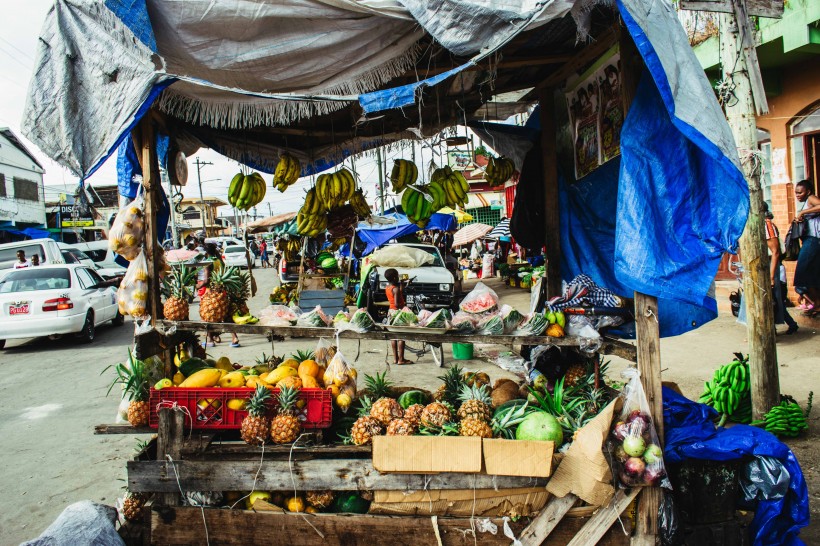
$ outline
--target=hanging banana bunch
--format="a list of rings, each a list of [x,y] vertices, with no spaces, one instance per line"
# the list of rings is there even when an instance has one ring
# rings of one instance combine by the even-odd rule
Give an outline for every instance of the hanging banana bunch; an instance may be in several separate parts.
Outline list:
[[[512,176],[515,171],[515,166],[511,159],[504,157],[500,157],[498,158],[489,158],[489,161],[485,169],[485,178],[491,187],[497,187],[503,185]]]
[[[366,218],[370,217],[372,213],[369,205],[362,190],[359,188],[354,193],[350,201],[351,206],[353,207],[354,211],[359,218]]]
[[[283,192],[297,181],[301,173],[301,165],[298,159],[287,153],[283,153],[280,157],[275,170],[273,184],[280,192]]]
[[[438,193],[435,189],[440,188],[443,193],[443,195],[440,201],[441,205],[435,209],[436,211],[444,206],[453,207],[467,204],[467,195],[469,192],[469,185],[461,172],[452,170],[449,166],[445,166],[432,172],[431,181],[428,187],[433,193],[434,197]]]
[[[356,182],[351,172],[344,167],[334,173],[319,175],[316,181],[316,195],[321,206],[323,206],[325,211],[329,211],[342,206],[353,197],[356,189]]]
[[[319,199],[317,193],[317,188],[313,187],[306,194],[304,204],[298,212],[296,220],[297,224],[297,230],[300,235],[314,237],[325,231],[327,227],[327,215],[324,206]]]
[[[244,211],[248,211],[262,201],[266,194],[266,184],[261,174],[255,172],[245,175],[240,171],[233,178],[229,186],[228,195],[229,202],[232,206]]]
[[[418,178],[418,168],[412,161],[401,159],[396,159],[390,177],[393,193],[397,194],[401,192],[408,186],[415,183]]]

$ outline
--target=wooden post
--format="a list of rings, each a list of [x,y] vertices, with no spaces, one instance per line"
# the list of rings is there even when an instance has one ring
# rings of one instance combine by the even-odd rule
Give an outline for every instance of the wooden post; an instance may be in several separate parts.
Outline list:
[[[664,440],[663,421],[659,326],[657,298],[640,292],[634,292],[634,299],[637,346],[637,361],[642,383],[650,406],[650,412],[662,445]],[[627,30],[622,28],[620,35],[620,47],[622,96],[625,119],[634,97],[643,67],[643,63],[635,44]],[[645,487],[641,493],[636,518],[636,526],[632,541],[632,545],[654,545],[656,541],[658,514],[661,498],[661,490],[657,487]]]
[[[180,462],[184,433],[185,414],[181,409],[161,408],[158,412],[157,453],[157,460],[167,462],[169,476],[175,476],[172,464]],[[180,505],[180,495],[176,493],[165,493],[160,496],[165,505]],[[168,460],[169,455],[173,461]]]
[[[547,259],[546,268],[547,298],[553,297],[561,294],[561,274],[560,270],[561,252],[559,235],[560,231],[560,219],[558,197],[558,184],[556,130],[554,110],[554,88],[548,87],[541,90],[539,95],[541,130],[541,147],[543,167],[545,209],[544,209]]]
[[[143,174],[143,184],[145,191],[145,251],[148,269],[148,311],[151,316],[152,324],[161,317],[160,293],[159,246],[159,238],[157,222],[157,212],[159,205],[158,192],[161,187],[161,183],[158,160],[156,150],[155,127],[149,116],[144,116],[139,125],[141,152],[139,156]]]
[[[726,116],[741,157],[743,171],[749,188],[750,208],[745,230],[740,240],[740,252],[744,269],[743,282],[743,291],[747,317],[747,334],[750,357],[751,389],[753,419],[759,419],[779,401],[779,376],[778,372],[772,295],[768,253],[765,237],[765,221],[762,209],[764,202],[757,163],[750,154],[757,150],[755,110],[749,76],[749,71],[760,70],[755,66],[746,66],[746,56],[741,54],[738,22],[734,14],[720,14],[720,59],[724,71],[734,70],[731,76],[735,86],[734,95],[736,99],[725,105]]]

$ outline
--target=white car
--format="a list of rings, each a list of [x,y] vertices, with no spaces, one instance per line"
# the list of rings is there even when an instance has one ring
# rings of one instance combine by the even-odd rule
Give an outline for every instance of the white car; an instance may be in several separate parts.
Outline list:
[[[231,266],[239,268],[248,268],[249,261],[248,258],[249,251],[244,246],[238,245],[226,245],[222,251],[222,258],[225,265],[229,267]],[[252,268],[253,266],[253,260],[250,261]]]
[[[406,268],[396,267],[401,279],[410,281],[405,289],[405,293],[408,306],[413,307],[416,303],[421,307],[432,310],[452,307],[454,302],[454,276],[446,267],[440,253],[436,247],[431,245],[401,243],[402,246],[410,247],[425,251],[433,256],[433,262],[414,268]],[[366,289],[366,303],[369,311],[374,317],[383,315],[389,307],[385,290],[388,284],[384,274],[389,267],[379,267],[373,268],[368,277]]]
[[[97,272],[104,278],[123,277],[127,269],[116,262],[114,252],[109,249],[109,240],[101,240],[84,243],[76,243],[73,246],[83,252],[95,263]]]
[[[90,343],[94,339],[96,326],[108,321],[117,326],[124,324],[124,318],[118,311],[115,286],[99,286],[105,282],[94,270],[82,264],[50,265],[19,269],[7,272],[0,280],[0,349],[4,348],[6,340],[68,334],[76,334],[82,342]]]

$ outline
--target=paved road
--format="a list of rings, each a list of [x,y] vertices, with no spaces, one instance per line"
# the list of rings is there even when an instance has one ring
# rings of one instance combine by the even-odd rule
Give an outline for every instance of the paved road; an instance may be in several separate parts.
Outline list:
[[[9,342],[0,355],[0,435],[5,468],[0,477],[0,544],[15,544],[38,535],[69,503],[87,499],[113,504],[124,482],[126,461],[132,454],[137,441],[136,435],[96,436],[91,433],[95,424],[113,422],[117,403],[116,395],[105,397],[112,373],[99,374],[108,365],[124,359],[134,331],[131,322],[120,328],[101,327],[92,345],[80,345],[71,340],[51,341],[44,339]],[[687,396],[698,397],[704,380],[708,379],[717,365],[725,363],[734,351],[745,350],[745,329],[725,315],[693,332],[662,341],[663,379],[678,382]],[[820,393],[816,372],[817,355],[820,348],[816,330],[802,329],[796,336],[778,339],[782,389],[804,403],[809,389]],[[820,457],[816,449],[818,420],[814,411],[809,436],[790,443],[801,461],[811,492],[815,519],[820,488]],[[413,366],[392,366],[390,377],[398,384],[436,388],[440,372],[428,355]],[[234,361],[251,364],[263,351],[270,355],[271,346],[262,336],[242,336],[240,349],[228,348],[229,336],[224,336],[222,344],[208,352],[215,357],[226,355]],[[360,360],[355,364],[361,375],[385,369],[386,341],[363,345]],[[273,270],[255,270],[260,292],[249,304],[255,313],[267,304],[267,296],[277,283]],[[520,290],[496,286],[503,301],[521,309],[528,307],[529,294]],[[314,347],[317,341],[305,339],[276,343],[276,355]],[[469,370],[485,369],[494,380],[508,374],[483,360],[461,362]],[[342,352],[352,358],[356,352],[356,341],[343,341]],[[617,377],[625,363],[613,358],[610,376]],[[804,534],[808,544],[820,539],[820,533],[813,529]],[[191,318],[199,317],[196,306],[192,307]],[[452,354],[447,346],[445,356],[448,362]]]

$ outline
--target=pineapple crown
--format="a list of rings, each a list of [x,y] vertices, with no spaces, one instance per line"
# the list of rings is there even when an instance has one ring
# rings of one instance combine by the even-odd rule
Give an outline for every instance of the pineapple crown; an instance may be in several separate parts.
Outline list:
[[[280,388],[280,391],[278,395],[277,401],[280,407],[280,413],[291,413],[299,394],[299,389],[293,387],[285,386]]]
[[[147,365],[142,360],[136,359],[129,348],[127,363],[119,363],[105,368],[102,373],[113,367],[116,375],[107,392],[108,395],[116,384],[122,385],[123,390],[130,401],[145,402],[149,400],[150,386],[150,373]]]
[[[172,272],[163,278],[163,283],[168,294],[172,297],[180,299],[185,299],[191,295],[196,282],[196,270],[188,267],[184,264],[170,268]]]
[[[491,396],[487,387],[482,385],[475,385],[471,386],[466,384],[463,385],[459,394],[459,399],[462,403],[471,400],[475,400],[491,406]]]
[[[460,436],[460,427],[458,423],[452,422],[446,422],[441,427],[435,426],[424,426],[419,429],[419,434],[429,436]]]
[[[376,373],[375,377],[365,374],[365,384],[367,389],[372,396],[377,399],[385,397],[389,397],[391,388],[394,384],[387,379],[387,371],[380,373]]]
[[[229,292],[236,291],[239,287],[240,283],[238,271],[237,267],[224,267],[220,269],[213,271],[210,276],[209,285],[210,289],[223,289]]]
[[[464,383],[463,372],[463,368],[462,368],[456,364],[447,370],[444,375],[437,378],[444,382],[445,386],[459,386]]]
[[[369,416],[373,404],[373,400],[368,396],[366,395],[359,398],[360,407],[358,412],[358,416],[362,417]]]
[[[266,409],[266,402],[271,398],[271,393],[269,389],[262,385],[258,385],[255,390],[251,395],[247,404],[247,408],[250,416],[258,418],[264,416]]]
[[[310,360],[314,359],[315,355],[314,351],[306,350],[298,350],[290,356],[300,362],[302,362],[306,360]]]
[[[251,282],[250,274],[237,269],[237,282],[226,286],[230,299],[232,303],[241,303],[245,302],[250,298]]]

